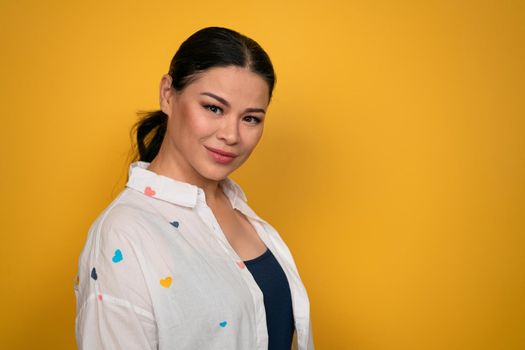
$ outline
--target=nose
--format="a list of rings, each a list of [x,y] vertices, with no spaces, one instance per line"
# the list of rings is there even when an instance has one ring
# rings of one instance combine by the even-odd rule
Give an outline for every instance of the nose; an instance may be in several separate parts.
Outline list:
[[[224,141],[228,145],[236,144],[239,139],[239,126],[237,122],[237,118],[233,116],[223,117],[216,133],[217,138]]]

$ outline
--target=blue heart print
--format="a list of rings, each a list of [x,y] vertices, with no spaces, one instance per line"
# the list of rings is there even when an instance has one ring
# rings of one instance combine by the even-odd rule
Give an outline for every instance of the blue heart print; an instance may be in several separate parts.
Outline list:
[[[224,322],[220,322],[219,326],[220,324],[220,328],[221,326],[223,328],[227,326],[227,321],[222,321]]]
[[[176,228],[180,227],[179,226],[179,222],[177,221],[173,221],[169,223]]]
[[[118,249],[116,250],[115,251],[113,258],[112,256],[112,261],[115,263],[117,263],[123,260],[123,256],[121,251],[122,250]]]
[[[94,266],[91,272],[91,278],[93,278],[95,280],[99,279],[98,278],[98,276],[95,268]]]

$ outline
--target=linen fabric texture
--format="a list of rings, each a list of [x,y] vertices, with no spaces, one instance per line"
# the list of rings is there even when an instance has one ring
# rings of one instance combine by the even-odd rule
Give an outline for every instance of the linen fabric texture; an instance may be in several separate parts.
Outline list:
[[[78,277],[75,283],[76,309],[75,332],[78,347],[82,350],[101,349],[158,349],[162,350],[205,349],[263,350],[269,348],[263,295],[252,275],[228,242],[205,199],[204,191],[196,186],[159,175],[147,169],[149,162],[135,162],[130,167],[129,179],[126,187],[108,207],[100,214],[91,227],[79,259]],[[285,273],[290,287],[295,327],[294,348],[301,350],[314,350],[308,296],[288,247],[274,228],[260,217],[248,206],[246,197],[240,187],[233,180],[226,178],[219,183],[233,207],[245,215],[267,247],[271,250]]]

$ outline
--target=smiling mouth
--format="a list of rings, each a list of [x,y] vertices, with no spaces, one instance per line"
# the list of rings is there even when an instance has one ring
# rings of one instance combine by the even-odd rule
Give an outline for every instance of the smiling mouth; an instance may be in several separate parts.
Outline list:
[[[237,156],[236,154],[216,149],[208,147],[205,146],[209,154],[215,162],[222,164],[228,164],[232,162]]]

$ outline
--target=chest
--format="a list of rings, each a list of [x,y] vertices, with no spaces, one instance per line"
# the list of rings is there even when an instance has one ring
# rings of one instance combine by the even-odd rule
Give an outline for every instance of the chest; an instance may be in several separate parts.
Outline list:
[[[222,206],[224,207],[216,207],[212,209],[213,214],[220,227],[223,234],[231,247],[242,260],[250,260],[259,256],[265,252],[266,246],[260,238],[257,232],[248,219],[240,212],[229,207]]]
[[[148,271],[148,282],[160,333],[164,333],[168,338],[176,335],[178,344],[185,344],[180,348],[200,348],[199,341],[226,343],[233,341],[237,342],[234,348],[256,348],[251,342],[258,338],[254,335],[262,325],[254,321],[264,313],[263,298],[248,269],[241,265],[228,253],[228,248],[218,237],[211,226],[192,214],[177,213],[178,228],[169,222],[160,220],[151,229],[156,231],[154,241],[142,243],[148,245],[144,251],[146,263],[144,269]],[[234,333],[250,335],[242,339],[231,338]]]

